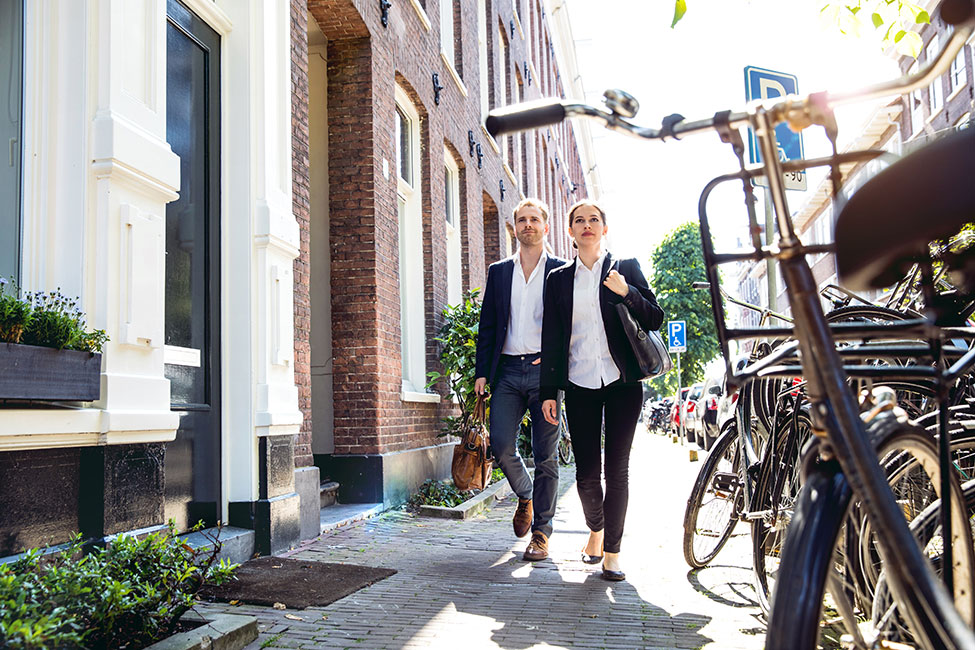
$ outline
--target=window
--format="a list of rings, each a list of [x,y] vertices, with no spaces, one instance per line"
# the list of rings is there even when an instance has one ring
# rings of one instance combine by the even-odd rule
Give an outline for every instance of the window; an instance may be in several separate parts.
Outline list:
[[[423,280],[423,259],[421,205],[421,185],[419,175],[419,153],[420,149],[419,128],[419,116],[410,99],[402,89],[397,86],[395,95],[396,105],[396,117],[397,203],[399,246],[399,267],[401,319],[402,386],[404,395],[425,393],[425,348]]]
[[[510,88],[509,83],[510,57],[507,39],[503,23],[500,24],[499,53],[498,64],[500,85],[496,94],[495,102],[495,106],[502,106],[510,103]],[[502,160],[510,166],[511,164],[510,137],[502,137],[500,141]]]
[[[916,134],[920,131],[923,124],[923,106],[920,88],[911,92],[908,98],[910,109],[912,134]],[[908,69],[908,74],[912,75],[918,71],[918,64],[916,60]]]
[[[440,15],[441,25],[440,29],[441,47],[444,57],[448,63],[457,69],[455,55],[454,15],[456,0],[440,0]]]
[[[447,303],[452,306],[460,304],[462,299],[461,258],[461,246],[460,196],[459,168],[450,151],[445,149],[444,155],[445,217],[446,225],[447,281]]]
[[[0,277],[19,279],[21,247],[21,200],[23,91],[23,0],[0,0],[0,154],[0,245]]]
[[[486,0],[478,0],[478,38],[480,90],[481,110],[482,120],[488,113],[490,109],[489,84],[489,53],[487,35],[487,27]]]
[[[943,107],[943,96],[942,79],[940,75],[929,85],[929,100],[930,116],[934,116]],[[925,53],[926,61],[931,61],[936,57],[940,50],[939,38],[936,34],[931,40],[928,45]]]
[[[952,62],[949,73],[950,87],[950,91],[952,94],[966,84],[965,53],[966,48],[963,46]]]

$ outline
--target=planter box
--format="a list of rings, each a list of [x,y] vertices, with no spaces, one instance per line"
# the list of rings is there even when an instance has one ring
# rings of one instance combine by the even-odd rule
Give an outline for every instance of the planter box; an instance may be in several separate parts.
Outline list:
[[[0,399],[86,401],[98,400],[100,395],[100,380],[101,354],[81,351],[56,349],[0,342]]]
[[[491,485],[463,503],[453,507],[449,507],[425,505],[420,506],[419,515],[424,516],[452,519],[467,519],[490,507],[496,501],[502,499],[511,493],[507,479],[503,479]]]

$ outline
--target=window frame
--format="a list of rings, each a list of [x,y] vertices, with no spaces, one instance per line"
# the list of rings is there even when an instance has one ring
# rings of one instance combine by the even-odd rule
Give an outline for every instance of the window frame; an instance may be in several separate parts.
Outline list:
[[[440,42],[441,52],[446,62],[456,69],[456,55],[454,23],[456,0],[440,0]]]
[[[12,257],[13,261],[12,268],[0,270],[0,277],[13,279],[16,286],[22,285],[24,246],[24,162],[25,114],[26,36],[27,4],[25,0],[10,4],[19,8],[19,21],[11,21],[13,41],[16,45],[11,48],[11,64],[15,62],[15,57],[19,56],[19,73],[11,75],[10,81],[16,85],[19,99],[16,105],[17,114],[16,119],[17,128],[16,137],[8,143],[7,153],[16,163],[13,167],[12,185],[14,193],[10,213],[4,217],[9,219],[9,223],[0,224],[0,230],[10,236]],[[12,154],[16,145],[16,156]]]
[[[463,296],[461,254],[461,229],[462,225],[460,199],[460,168],[451,151],[444,147],[445,216],[446,258],[447,282],[447,304],[451,306],[460,304]]]
[[[931,83],[928,88],[928,95],[929,119],[933,118],[937,113],[941,111],[944,105],[944,98],[942,82],[942,75],[938,75]],[[929,42],[925,49],[925,60],[930,61],[934,59],[940,50],[940,39],[936,33]]]
[[[401,124],[397,122],[395,143],[397,162],[397,210],[399,269],[402,399],[406,401],[439,401],[438,395],[426,393],[426,357],[425,308],[423,292],[423,275],[422,184],[420,161],[421,141],[419,112],[407,92],[397,85],[395,89],[395,108],[409,129],[404,139]],[[407,181],[400,173],[404,140],[411,149],[405,154],[411,166],[411,178]]]

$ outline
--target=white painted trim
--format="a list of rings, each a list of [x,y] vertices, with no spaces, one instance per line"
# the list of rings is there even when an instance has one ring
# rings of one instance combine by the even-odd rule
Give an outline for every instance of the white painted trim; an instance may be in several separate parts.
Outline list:
[[[487,131],[486,127],[483,122],[480,125],[481,130],[487,139],[488,143],[489,143],[496,153],[500,154],[500,149],[498,144],[492,135]]]
[[[424,9],[418,0],[410,0],[410,4],[413,8],[420,19],[422,25],[426,31],[431,31],[431,23]]]
[[[175,365],[187,367],[194,367],[198,368],[202,367],[201,358],[201,350],[199,349],[168,345],[164,345],[164,363],[168,365]]]
[[[213,29],[222,37],[230,33],[233,28],[233,24],[230,18],[223,9],[220,8],[215,0],[181,0],[185,5]]]
[[[140,411],[112,412],[94,408],[14,409],[4,410],[0,423],[0,452],[21,450],[99,446],[119,444],[142,444],[174,441],[179,414],[168,411]]]
[[[502,163],[503,169],[516,188],[518,187],[519,183],[513,171],[505,160]]]
[[[439,394],[422,392],[408,391],[404,390],[401,394],[401,399],[403,402],[414,403],[440,403],[442,399]]]
[[[441,61],[443,62],[451,77],[454,81],[462,95],[466,98],[469,94],[468,89],[455,69],[453,63],[449,60],[445,53],[441,50],[440,55]]]

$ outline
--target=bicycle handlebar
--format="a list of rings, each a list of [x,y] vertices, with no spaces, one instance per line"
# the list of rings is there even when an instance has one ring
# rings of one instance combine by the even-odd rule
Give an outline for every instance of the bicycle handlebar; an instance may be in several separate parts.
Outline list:
[[[849,92],[833,94],[821,92],[802,97],[791,95],[752,103],[743,111],[719,113],[710,118],[688,121],[678,114],[666,119],[660,128],[641,127],[628,121],[619,113],[565,100],[550,99],[514,105],[490,112],[484,125],[493,137],[559,123],[570,117],[587,117],[603,122],[607,128],[639,138],[664,140],[668,138],[714,130],[719,127],[735,129],[748,125],[750,115],[760,108],[770,115],[773,123],[788,122],[793,129],[800,130],[814,124],[827,125],[830,109],[841,104],[903,94],[928,85],[946,69],[975,28],[975,0],[944,0],[939,9],[942,19],[955,27],[949,40],[937,57],[914,74]]]

